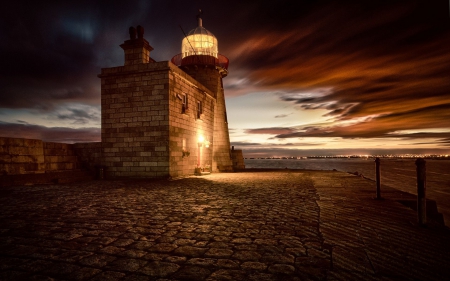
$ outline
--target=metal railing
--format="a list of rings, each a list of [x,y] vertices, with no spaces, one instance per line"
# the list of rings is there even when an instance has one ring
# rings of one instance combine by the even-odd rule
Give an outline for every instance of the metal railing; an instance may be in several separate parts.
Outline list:
[[[174,64],[178,66],[193,65],[212,65],[220,67],[226,70],[228,70],[229,63],[229,59],[226,57],[220,54],[218,54],[218,58],[212,56],[206,55],[198,55],[188,56],[183,58],[181,53],[172,58],[171,61]]]

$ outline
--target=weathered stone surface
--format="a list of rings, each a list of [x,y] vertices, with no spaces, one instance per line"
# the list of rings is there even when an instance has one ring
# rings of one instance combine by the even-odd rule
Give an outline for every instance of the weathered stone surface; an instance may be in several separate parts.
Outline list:
[[[96,267],[103,267],[107,265],[109,263],[115,260],[116,258],[112,256],[99,254],[95,254],[97,255],[92,255],[82,259],[79,262],[84,265]]]
[[[261,256],[258,252],[254,251],[238,251],[234,253],[232,257],[235,259],[242,261],[258,261],[261,257]]]
[[[268,271],[272,273],[273,273],[292,274],[293,272],[294,274],[295,270],[294,266],[286,264],[274,264],[270,266],[269,265]]]
[[[141,267],[138,271],[146,275],[152,276],[155,277],[165,277],[177,271],[180,267],[180,266],[174,263],[165,262],[161,262],[155,261],[156,262],[151,262],[142,268]]]
[[[266,269],[267,268],[267,264],[266,263],[256,262],[245,262],[241,264],[241,268],[245,270],[257,270],[262,271]]]
[[[450,230],[431,225],[426,228],[420,228],[409,222],[415,220],[414,212],[389,199],[389,193],[385,190],[383,201],[373,200],[363,179],[338,172],[296,172],[213,174],[206,179],[195,177],[169,181],[95,181],[68,185],[26,186],[7,187],[0,190],[0,280],[62,280],[70,278],[76,280],[337,280],[441,280],[450,274],[449,242]]]
[[[230,281],[235,281],[233,280],[239,281],[246,280],[247,276],[246,272],[241,270],[227,270],[221,269],[212,273],[208,279],[206,280],[211,281],[217,280]]]
[[[119,258],[108,264],[105,268],[112,270],[124,272],[133,272],[144,266],[147,262],[148,261],[138,259],[120,258]]]
[[[201,257],[207,250],[208,249],[204,248],[189,246],[180,246],[182,247],[178,247],[174,252],[174,254],[187,256],[190,257]]]
[[[191,281],[198,280],[205,280],[211,273],[212,272],[208,269],[203,267],[186,265],[176,272],[172,277],[176,279],[187,280],[193,280]]]
[[[114,271],[104,271],[96,275],[91,279],[90,280],[100,281],[109,280],[119,280],[125,276],[127,274],[123,273]]]
[[[233,253],[233,251],[229,249],[211,248],[205,254],[206,257],[226,258],[230,257]]]

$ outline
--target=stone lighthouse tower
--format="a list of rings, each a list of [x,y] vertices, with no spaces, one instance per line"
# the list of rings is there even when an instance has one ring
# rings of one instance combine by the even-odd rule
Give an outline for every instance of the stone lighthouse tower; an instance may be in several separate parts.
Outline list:
[[[181,53],[168,61],[156,61],[149,56],[153,49],[144,37],[144,30],[141,26],[129,28],[130,39],[121,44],[125,56],[124,65],[102,69],[98,76],[101,80],[102,126],[101,165],[105,167],[106,177],[114,178],[125,177],[181,177],[201,173],[233,171],[230,148],[230,144],[222,79],[227,75],[228,59],[218,53],[218,42],[214,35],[202,27],[202,20],[198,16],[198,27],[189,32],[182,42]]]
[[[181,53],[172,58],[172,63],[178,66],[193,78],[210,90],[213,94],[215,99],[215,103],[213,107],[214,117],[214,128],[212,152],[212,171],[233,171],[230,149],[230,145],[228,125],[223,84],[222,79],[227,76],[229,62],[228,58],[220,54],[218,48],[218,39],[209,31],[203,27],[201,15],[201,9],[197,18],[198,26],[190,31],[182,41],[181,49]]]

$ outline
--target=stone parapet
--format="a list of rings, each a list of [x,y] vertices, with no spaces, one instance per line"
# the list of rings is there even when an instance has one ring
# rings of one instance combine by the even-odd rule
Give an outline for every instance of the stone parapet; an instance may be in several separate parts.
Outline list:
[[[17,138],[10,138],[0,137],[0,175],[34,174],[35,173],[45,173],[46,167],[44,152],[44,142],[40,140]]]
[[[100,142],[92,143],[87,143],[69,144],[63,143],[45,142],[41,140],[16,138],[8,138],[0,137],[0,175],[11,175],[40,174],[53,172],[72,171],[81,169],[88,170],[92,170],[94,166],[101,164],[101,151],[102,145]]]
[[[44,156],[45,170],[46,172],[55,171],[73,170],[78,169],[78,160],[73,147],[73,144],[59,143],[47,142],[43,142]]]
[[[233,168],[234,170],[238,170],[245,169],[245,164],[243,155],[243,151],[241,150],[234,149],[234,147],[232,147],[231,153]]]
[[[101,147],[101,143],[78,144],[70,144],[49,142],[45,142],[41,140],[17,138],[10,138],[0,137],[0,186],[44,184],[53,183],[64,183],[76,181],[92,179],[93,173],[87,166],[82,165],[78,158],[83,158],[95,159],[94,162],[98,164],[101,157],[99,147]]]
[[[75,143],[73,146],[79,162],[80,168],[84,170],[95,171],[95,168],[101,165],[102,161],[101,162],[102,156],[102,142],[91,142],[89,143]]]

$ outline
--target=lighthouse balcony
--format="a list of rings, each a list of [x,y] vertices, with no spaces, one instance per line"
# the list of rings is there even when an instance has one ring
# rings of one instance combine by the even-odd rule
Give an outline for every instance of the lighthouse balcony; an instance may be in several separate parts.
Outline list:
[[[185,56],[184,58],[182,53],[181,53],[171,58],[171,62],[179,67],[181,66],[198,65],[209,65],[219,67],[225,70],[228,70],[229,60],[228,58],[220,54],[217,55],[217,58],[213,56],[207,55],[197,55]]]

